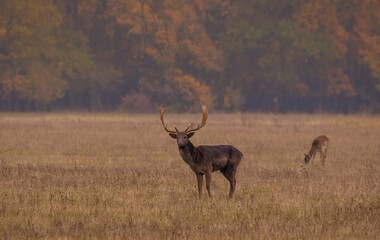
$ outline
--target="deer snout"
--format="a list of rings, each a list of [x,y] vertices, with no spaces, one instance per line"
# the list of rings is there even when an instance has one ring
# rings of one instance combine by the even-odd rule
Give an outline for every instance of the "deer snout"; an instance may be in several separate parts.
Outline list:
[[[184,149],[186,145],[185,143],[178,143],[179,150],[180,149]]]
[[[306,164],[309,163],[310,159],[310,156],[309,156],[305,154],[305,156],[304,160]]]

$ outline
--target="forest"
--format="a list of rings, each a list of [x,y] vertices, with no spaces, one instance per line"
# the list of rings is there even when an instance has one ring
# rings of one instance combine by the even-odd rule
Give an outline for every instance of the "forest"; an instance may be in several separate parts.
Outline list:
[[[346,113],[365,112],[380,113],[380,0],[207,0],[63,0],[0,0],[0,111],[42,111],[67,110],[153,112],[161,103],[171,107],[173,112],[199,111],[200,102],[206,104],[209,109],[224,112],[241,111],[284,112],[331,112]]]

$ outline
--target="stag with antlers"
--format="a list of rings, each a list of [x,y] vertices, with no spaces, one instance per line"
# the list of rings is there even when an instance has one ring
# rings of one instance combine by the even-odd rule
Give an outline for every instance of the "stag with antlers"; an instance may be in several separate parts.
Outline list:
[[[199,197],[201,197],[202,193],[203,176],[205,175],[206,181],[206,187],[209,197],[213,196],[210,189],[211,177],[212,172],[220,170],[230,183],[229,197],[232,198],[235,190],[236,183],[236,179],[235,177],[237,168],[243,155],[238,149],[230,145],[205,146],[203,145],[196,147],[189,140],[194,134],[198,130],[205,126],[207,120],[208,114],[206,106],[202,105],[203,116],[201,124],[198,123],[197,127],[191,129],[191,122],[184,132],[179,132],[174,123],[174,130],[169,130],[167,126],[164,122],[164,113],[166,109],[161,106],[159,109],[161,122],[164,128],[172,138],[176,139],[180,154],[182,158],[190,167],[196,175],[198,186]]]

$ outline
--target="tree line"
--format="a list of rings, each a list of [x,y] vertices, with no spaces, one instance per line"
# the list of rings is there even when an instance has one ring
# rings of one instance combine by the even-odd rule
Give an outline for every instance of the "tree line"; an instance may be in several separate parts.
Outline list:
[[[0,0],[0,109],[4,111],[18,111],[66,109],[153,111],[159,103],[163,103],[178,111],[191,111],[199,109],[199,102],[219,111],[272,111],[276,112],[299,111],[304,112],[327,111],[347,112],[368,111],[375,112],[380,110],[380,2],[376,0],[280,0],[195,0],[191,1],[173,0]]]

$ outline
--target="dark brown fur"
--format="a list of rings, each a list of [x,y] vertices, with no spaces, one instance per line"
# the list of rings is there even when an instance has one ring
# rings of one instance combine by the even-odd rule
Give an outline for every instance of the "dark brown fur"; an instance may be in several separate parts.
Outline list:
[[[202,192],[203,175],[205,175],[206,181],[206,188],[210,197],[211,197],[210,182],[211,184],[211,173],[215,171],[221,171],[230,183],[230,188],[229,197],[232,197],[235,190],[236,182],[236,171],[243,155],[238,149],[230,145],[205,146],[203,145],[196,147],[190,142],[189,138],[193,136],[194,132],[190,133],[181,132],[179,133],[170,133],[169,135],[177,140],[177,143],[179,148],[179,152],[182,158],[190,167],[196,175],[198,184],[199,197],[201,196]]]
[[[172,138],[176,139],[180,154],[183,160],[188,164],[195,174],[197,179],[199,196],[200,197],[202,193],[203,175],[205,175],[206,181],[206,187],[210,198],[211,196],[210,184],[212,172],[220,170],[230,183],[230,188],[229,197],[232,197],[234,193],[236,184],[236,177],[235,177],[237,168],[241,160],[243,154],[231,145],[201,146],[195,147],[189,140],[194,134],[198,130],[205,126],[208,115],[207,107],[201,104],[203,115],[201,124],[199,124],[194,128],[190,128],[191,124],[190,123],[184,132],[179,132],[175,125],[174,126],[175,131],[168,129],[164,121],[164,113],[166,108],[159,107],[160,117],[161,122],[165,130]]]

